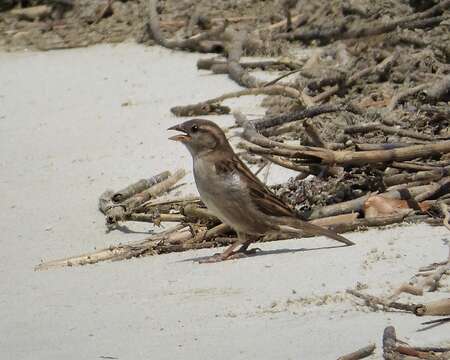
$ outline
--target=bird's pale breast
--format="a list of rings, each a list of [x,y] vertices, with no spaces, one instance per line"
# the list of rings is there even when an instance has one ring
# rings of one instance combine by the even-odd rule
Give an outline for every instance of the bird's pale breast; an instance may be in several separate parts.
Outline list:
[[[213,162],[199,158],[194,161],[194,175],[197,187],[202,200],[211,212],[215,214],[218,218],[229,225],[237,231],[252,234],[262,234],[266,232],[268,228],[266,224],[262,223],[258,211],[252,203],[245,183],[242,183],[242,179],[237,171],[218,174],[215,166]]]

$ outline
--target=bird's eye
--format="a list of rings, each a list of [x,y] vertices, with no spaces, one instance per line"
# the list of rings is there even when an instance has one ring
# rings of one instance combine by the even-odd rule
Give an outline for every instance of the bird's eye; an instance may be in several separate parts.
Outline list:
[[[195,133],[196,132],[198,131],[198,125],[194,125],[191,127],[191,131]]]

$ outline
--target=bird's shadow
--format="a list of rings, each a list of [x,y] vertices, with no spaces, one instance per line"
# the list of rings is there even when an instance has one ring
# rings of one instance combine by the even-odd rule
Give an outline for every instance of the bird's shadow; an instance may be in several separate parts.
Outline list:
[[[233,260],[244,260],[250,258],[271,255],[277,255],[289,253],[293,253],[313,251],[341,248],[348,247],[345,245],[337,245],[333,246],[327,246],[311,248],[288,249],[288,248],[269,250],[261,250],[238,259],[230,259]],[[202,256],[200,257],[196,257],[184,259],[176,262],[199,262],[207,259],[211,256]],[[227,261],[229,260],[224,260]]]

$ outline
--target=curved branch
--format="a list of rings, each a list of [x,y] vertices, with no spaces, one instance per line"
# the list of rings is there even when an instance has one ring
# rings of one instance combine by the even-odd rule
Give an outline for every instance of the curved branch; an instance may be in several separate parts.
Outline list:
[[[171,49],[182,49],[201,52],[219,52],[223,51],[223,46],[221,42],[207,42],[209,39],[220,36],[224,31],[227,26],[227,22],[224,22],[214,29],[191,37],[183,40],[173,39],[165,39],[162,34],[160,24],[159,16],[157,10],[157,6],[158,0],[149,0],[149,26],[154,39],[161,46]]]

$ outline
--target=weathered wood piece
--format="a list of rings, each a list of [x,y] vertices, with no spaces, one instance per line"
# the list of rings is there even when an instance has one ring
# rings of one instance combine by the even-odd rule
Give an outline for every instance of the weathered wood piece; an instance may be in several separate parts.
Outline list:
[[[179,170],[172,175],[168,172],[160,173],[149,179],[144,179],[139,181],[116,193],[111,190],[107,190],[100,196],[98,206],[100,211],[105,214],[107,225],[113,225],[120,221],[130,219],[129,217],[136,209],[155,197],[170,190],[179,180],[185,176],[185,170]],[[114,195],[119,201],[120,202],[113,201]]]
[[[186,171],[183,169],[178,169],[174,174],[170,176],[166,179],[158,183],[126,200],[122,204],[125,208],[126,212],[132,212],[144,203],[151,199],[164,193],[168,191],[180,180],[186,175]]]
[[[418,316],[426,316],[424,315],[433,316],[441,316],[450,315],[450,298],[438,300],[424,304],[420,304],[416,306],[414,313]]]
[[[183,225],[178,225],[162,233],[137,242],[134,242],[113,246],[90,253],[47,262],[43,262],[35,267],[35,271],[48,270],[53,268],[77,266],[89,264],[93,264],[104,261],[115,260],[120,260],[125,258],[129,258],[142,255],[148,252],[153,252],[158,250],[158,243],[165,241],[169,243],[178,243],[181,241],[191,238],[192,234],[188,231],[180,233],[177,231],[186,227]]]
[[[396,354],[395,348],[397,340],[396,335],[395,329],[393,326],[389,326],[384,329],[382,340],[383,348],[383,356],[385,360],[397,360],[399,359],[398,354]]]
[[[238,98],[242,96],[273,95],[279,95],[299,100],[302,93],[295,89],[286,86],[274,85],[267,87],[251,88],[224,94],[218,97],[212,98],[196,104],[172,107],[171,111],[174,115],[182,117],[183,116],[194,116],[210,114],[226,114],[230,112],[230,108],[226,106],[220,105],[220,103],[228,99],[234,98]]]
[[[374,351],[376,347],[376,345],[374,344],[370,344],[353,352],[339,357],[337,360],[357,360],[365,358],[371,355]]]
[[[380,163],[386,162],[410,160],[421,157],[438,156],[450,152],[450,141],[439,142],[421,145],[417,145],[401,148],[386,150],[364,151],[355,152],[349,151],[336,151],[320,148],[304,147],[304,150],[295,150],[275,148],[249,147],[249,150],[253,153],[263,155],[276,155],[291,158],[301,159],[308,163],[331,164],[342,165],[346,166],[351,165],[358,165]]]
[[[50,16],[52,11],[52,7],[48,5],[39,5],[35,6],[21,8],[17,8],[10,11],[11,14],[21,20],[29,20],[27,21],[41,20]]]
[[[181,49],[200,52],[222,52],[223,48],[221,42],[213,42],[207,41],[213,38],[217,38],[222,35],[228,24],[226,21],[212,29],[186,39],[165,39],[160,28],[160,22],[157,8],[158,0],[148,0],[149,20],[149,28],[155,41],[160,45],[170,49]]]
[[[417,305],[413,304],[407,304],[390,301],[371,295],[365,294],[355,290],[349,289],[346,292],[365,301],[365,305],[375,310],[382,309],[386,310],[387,309],[394,309],[414,313]]]
[[[254,127],[258,130],[266,129],[267,128],[281,125],[286,123],[295,121],[307,118],[312,118],[318,115],[328,113],[343,111],[351,111],[354,109],[350,106],[342,106],[330,104],[325,104],[323,105],[312,106],[305,109],[279,115],[273,116],[268,116],[261,119],[252,120]]]
[[[146,179],[142,179],[130,185],[125,188],[118,191],[113,194],[112,199],[115,203],[119,203],[137,194],[162,181],[167,179],[171,175],[169,171],[165,171],[159,174],[158,174]]]

